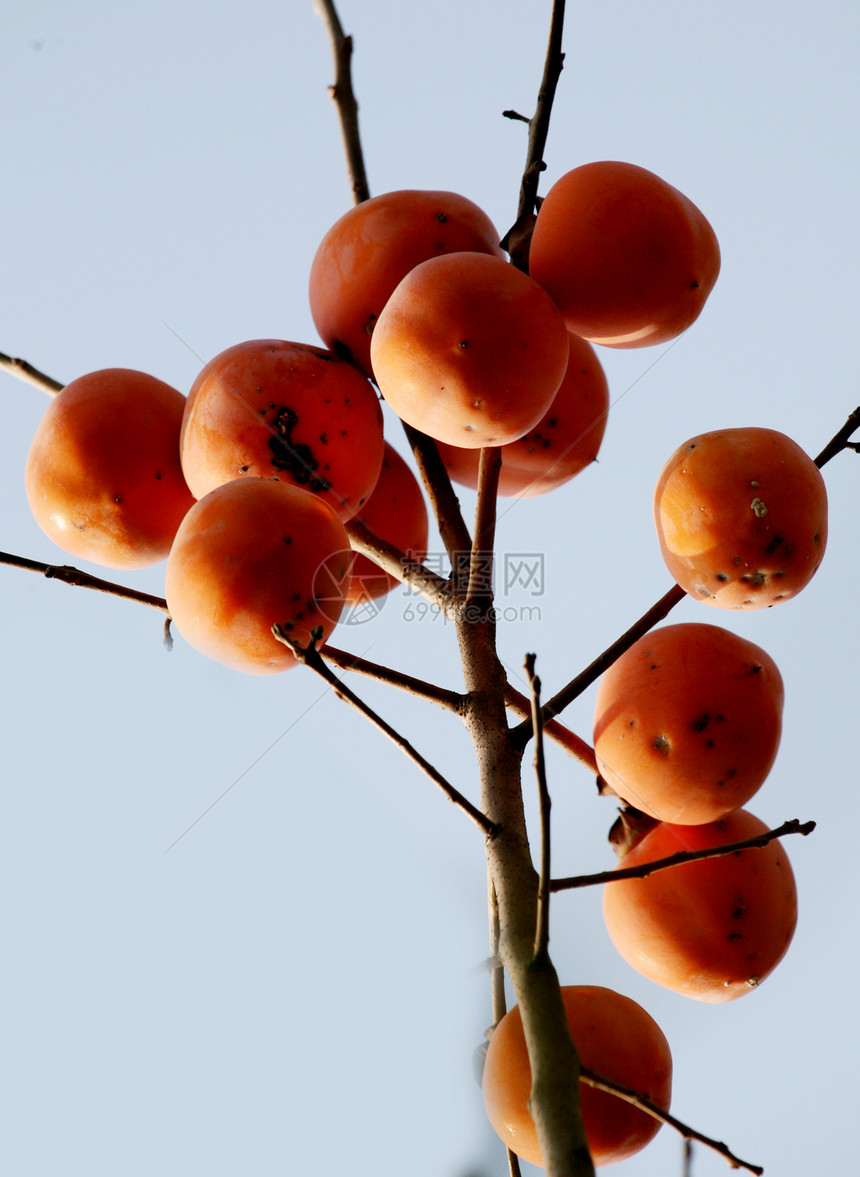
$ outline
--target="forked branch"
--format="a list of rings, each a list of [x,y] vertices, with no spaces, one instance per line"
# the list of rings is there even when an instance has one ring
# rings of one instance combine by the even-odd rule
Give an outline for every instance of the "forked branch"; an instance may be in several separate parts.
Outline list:
[[[860,453],[860,441],[850,441],[851,436],[860,428],[860,406],[851,413],[842,427],[815,459],[815,464],[820,468],[846,448]]]
[[[338,15],[332,0],[315,0],[314,9],[324,22],[331,44],[335,65],[335,83],[328,88],[337,109],[343,140],[354,203],[359,204],[370,197],[358,125],[358,106],[352,86],[351,61],[353,47],[352,36],[345,35]]]

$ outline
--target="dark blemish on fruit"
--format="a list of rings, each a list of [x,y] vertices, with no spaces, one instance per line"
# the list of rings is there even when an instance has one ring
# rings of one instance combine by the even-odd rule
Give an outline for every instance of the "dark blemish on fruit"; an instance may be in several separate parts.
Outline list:
[[[160,472],[156,472],[155,476],[156,480],[160,480],[162,479],[162,475]]]
[[[448,219],[446,214],[440,211],[435,214],[435,219],[441,223],[447,223]]]
[[[327,445],[327,437],[326,433],[323,433],[319,435],[320,444]]]
[[[709,748],[713,748],[714,746],[714,739],[710,739],[705,742],[705,747]]]
[[[820,542],[819,534],[815,533],[813,537],[813,541],[816,545]]]
[[[744,917],[746,909],[742,899],[738,899],[736,908],[732,911],[732,918],[738,920]]]
[[[729,576],[723,572],[715,574],[718,581],[725,582],[729,581]]]
[[[303,486],[314,492],[329,490],[330,486],[327,480],[316,474],[318,463],[308,445],[293,441],[292,433],[298,421],[298,416],[294,410],[285,405],[277,408],[272,424],[277,433],[269,437],[268,446],[272,453],[271,464],[277,469],[287,471],[298,485]]]
[[[459,343],[459,347],[462,349],[466,349],[468,346],[468,341],[462,340]]]
[[[707,727],[710,721],[710,716],[707,712],[703,714],[691,722],[691,728],[694,732],[699,733],[703,732]]]
[[[292,600],[297,601],[301,599],[301,594],[298,593],[294,593]]]
[[[284,539],[284,543],[288,545],[292,543],[292,537],[290,536],[285,536]]]
[[[239,468],[241,473],[245,474],[249,470],[249,466],[248,465],[244,465]]]
[[[699,283],[695,281],[692,281],[690,285],[692,290],[693,289],[698,289],[699,287]]]
[[[664,735],[658,735],[654,741],[652,746],[658,751],[667,756],[671,745],[670,744],[668,738]]]
[[[784,541],[784,537],[778,535],[774,535],[771,541],[764,549],[767,554],[772,554]]]
[[[122,502],[122,496],[118,495],[114,498],[114,502],[118,504]]]
[[[628,727],[633,728],[636,726],[636,719],[632,719],[628,721]]]
[[[730,941],[737,941],[742,939],[742,933],[731,933],[726,937]]]

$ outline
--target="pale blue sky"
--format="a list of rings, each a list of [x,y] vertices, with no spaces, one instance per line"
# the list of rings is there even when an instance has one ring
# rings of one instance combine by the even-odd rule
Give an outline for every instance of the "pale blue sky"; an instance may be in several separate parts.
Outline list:
[[[3,569],[4,775],[0,829],[2,973],[0,1170],[16,1177],[159,1177],[359,1173],[432,1177],[497,1177],[504,1155],[484,1119],[471,1056],[490,1018],[486,980],[473,972],[488,950],[480,836],[396,752],[303,671],[257,681],[207,663],[179,640],[168,657],[156,613]],[[545,594],[512,588],[499,648],[514,677],[531,649],[548,692],[570,678],[669,587],[651,524],[651,492],[664,459],[691,434],[733,424],[777,427],[815,454],[860,400],[857,357],[859,14],[855,2],[571,1],[546,182],[588,159],[622,158],[659,172],[705,210],[722,244],[723,272],[701,319],[671,348],[602,354],[614,403],[599,463],[552,497],[507,506],[499,528],[502,551],[545,555]],[[24,357],[62,381],[107,365],[143,368],[186,392],[203,362],[232,343],[263,336],[315,342],[305,289],[315,245],[350,201],[337,125],[326,89],[333,76],[327,41],[309,2],[8,0],[0,17],[0,129],[2,133],[0,350]],[[610,984],[640,1001],[660,1022],[675,1052],[675,1113],[779,1177],[856,1167],[855,1071],[858,877],[846,835],[856,818],[858,503],[860,464],[846,453],[829,467],[831,542],[820,573],[800,598],[763,614],[727,615],[685,601],[672,618],[724,624],[768,649],[786,680],[785,736],[775,769],[750,808],[768,822],[816,818],[817,832],[786,843],[800,889],[800,925],[788,957],[757,993],[723,1008],[695,1004],[638,978],[612,949],[594,892],[555,899],[551,946],[564,982]],[[503,108],[531,109],[542,66],[549,2],[437,0],[430,6],[342,0],[341,17],[355,38],[355,74],[371,189],[446,187],[475,199],[504,233],[515,213],[526,131],[500,117]],[[395,593],[376,622],[337,631],[334,643],[455,687],[459,681],[452,633]],[[557,873],[608,868],[612,803],[595,799],[589,775],[553,750],[549,757]],[[45,401],[38,391],[3,375],[3,549],[62,563],[30,518],[22,486],[26,451]],[[468,744],[455,719],[355,682],[466,793],[476,790]],[[681,1142],[665,1128],[646,1152],[617,1168],[619,1177],[681,1176]],[[161,594],[164,567],[116,578]],[[567,717],[588,739],[593,691]],[[694,1177],[727,1172],[722,1159],[698,1151]],[[396,421],[386,418],[386,435],[406,453]]]

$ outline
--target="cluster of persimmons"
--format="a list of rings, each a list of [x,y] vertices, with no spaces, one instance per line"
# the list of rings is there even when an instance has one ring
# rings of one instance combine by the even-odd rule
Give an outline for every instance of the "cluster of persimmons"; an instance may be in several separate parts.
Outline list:
[[[272,635],[275,624],[299,646],[332,632],[344,603],[386,594],[397,582],[363,555],[353,556],[346,524],[354,518],[416,562],[427,554],[428,519],[422,490],[407,464],[384,438],[379,394],[403,422],[434,439],[452,480],[475,488],[481,448],[501,447],[500,494],[537,496],[561,486],[595,459],[609,410],[607,384],[593,344],[626,349],[670,341],[696,320],[717,278],[721,259],[714,231],[697,207],[667,182],[631,163],[601,162],[578,167],[561,178],[542,201],[531,239],[527,273],[507,260],[490,219],[468,199],[447,192],[399,191],[365,201],[337,221],[319,246],[310,275],[310,307],[324,346],[258,339],[229,347],[205,365],[186,397],[148,374],[115,368],[81,376],[56,396],[37,429],[26,470],[27,495],[38,524],[65,552],[122,570],[167,560],[165,597],[182,637],[212,659],[247,673],[270,674],[297,664],[291,649]],[[642,865],[673,853],[748,839],[766,828],[744,808],[774,764],[780,735],[784,683],[765,651],[715,624],[684,624],[663,627],[639,639],[603,676],[596,698],[595,755],[606,788],[631,808],[620,866]],[[660,548],[672,576],[693,598],[723,609],[761,608],[794,596],[817,571],[826,543],[826,494],[817,466],[792,440],[768,428],[722,429],[688,440],[670,457],[657,483],[654,510]],[[725,1001],[750,991],[777,965],[792,938],[798,906],[790,864],[779,842],[606,885],[604,910],[608,931],[624,958],[651,980],[703,1001]],[[640,1005],[609,989],[580,986],[562,989],[571,1030],[582,1063],[668,1108],[672,1067],[667,1039]],[[528,1108],[531,1072],[518,1010],[512,1009],[491,1036],[484,1074],[485,1105],[493,1125],[512,1150],[536,1164],[542,1158]],[[660,1126],[646,1111],[583,1085],[581,1106],[595,1164],[623,1159],[644,1146]]]

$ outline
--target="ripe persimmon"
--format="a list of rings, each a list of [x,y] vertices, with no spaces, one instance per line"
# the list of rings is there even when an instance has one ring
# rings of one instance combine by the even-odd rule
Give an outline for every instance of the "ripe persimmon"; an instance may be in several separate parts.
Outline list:
[[[394,412],[409,424],[440,441],[466,448],[501,445],[521,437],[536,425],[554,397],[564,376],[570,350],[562,316],[544,290],[525,274],[499,258],[477,253],[456,253],[433,258],[417,266],[398,285],[378,319],[371,341],[371,356],[377,384]]]
[[[222,483],[241,477],[276,477],[318,495],[345,521],[364,505],[378,479],[383,453],[382,417],[376,393],[365,377],[347,361],[320,347],[278,340],[252,340],[227,348],[204,367],[191,388],[182,425],[180,451],[185,478],[195,497],[201,498]]]
[[[642,878],[622,879],[605,884],[603,902],[605,922],[613,943],[627,962],[645,977],[674,991],[706,1002],[727,1002],[755,989],[785,956],[797,922],[797,895],[792,869],[783,846],[774,839],[763,846],[666,868]],[[696,826],[657,824],[619,860],[618,868],[637,867],[683,851],[694,851],[752,839],[766,832],[766,824],[742,808],[714,822]]]
[[[612,664],[599,681],[595,707],[594,744],[599,771],[615,793],[628,804],[661,821],[688,824],[709,823],[745,803],[760,788],[775,759],[780,741],[784,693],[782,677],[771,657],[757,645],[720,627],[695,622],[659,627],[641,638]]]
[[[677,336],[696,320],[716,281],[720,266],[720,252],[714,231],[700,210],[685,195],[651,172],[628,162],[602,161],[583,165],[563,175],[547,193],[538,213],[529,253],[530,274],[548,291],[561,310],[571,331],[595,343],[622,349],[662,343]]]
[[[422,490],[410,468],[397,451],[386,441],[381,471],[376,486],[356,519],[381,538],[396,546],[409,558],[421,562],[426,554],[429,528],[427,510]],[[393,589],[399,582],[362,553],[355,553],[347,601],[351,605],[380,598]]]
[[[445,191],[401,190],[374,197],[352,208],[331,227],[317,249],[310,272],[310,308],[316,326],[325,345],[339,353],[348,352],[351,360],[369,376],[373,375],[370,354],[371,335],[383,307],[399,282],[418,264],[433,257],[455,252],[472,251],[504,258],[497,231],[485,213],[467,198]]]
[[[561,994],[571,1036],[581,1063],[603,1077],[649,1097],[660,1109],[668,1111],[671,1097],[672,1059],[668,1042],[654,1019],[634,1000],[606,987],[562,985]],[[509,1149],[533,1165],[544,1166],[536,1129],[528,1110],[531,1087],[531,1071],[519,1005],[507,1012],[492,1032],[485,1061],[482,1084],[484,1104],[492,1126]],[[580,1080],[579,1094],[587,1141],[595,1166],[610,1164],[632,1156],[652,1140],[661,1126],[658,1120],[615,1095],[594,1088]]]
[[[502,446],[498,493],[503,496],[531,497],[546,493],[566,483],[596,459],[605,431],[609,397],[605,374],[591,345],[568,332],[569,359],[564,378],[555,396],[539,422],[521,438]],[[474,489],[478,484],[480,450],[465,449],[440,442],[438,448],[450,476],[454,481]]]
[[[694,598],[719,608],[750,609],[767,607],[797,594],[815,574],[824,556],[828,526],[827,495],[824,480],[813,460],[788,436],[767,428],[737,428],[713,431],[688,440],[672,454],[661,473],[654,495],[654,515],[661,552],[672,577]]]
[[[183,476],[179,456],[179,435],[186,398],[178,391],[147,373],[126,369],[102,369],[72,380],[49,404],[38,425],[26,462],[25,483],[29,504],[38,525],[60,548],[74,556],[117,570],[149,566],[166,558],[179,524],[194,501]]]
[[[292,652],[272,635],[272,627],[277,623],[301,645],[308,645],[312,629],[321,626],[324,640],[332,630],[349,585],[352,557],[345,528],[325,500],[278,479],[242,478],[219,486],[192,506],[179,529],[167,563],[165,591],[169,611],[181,635],[199,652],[229,667],[251,674],[277,673],[298,664]]]

